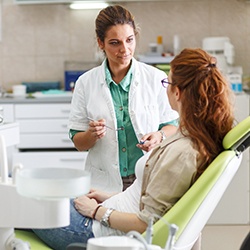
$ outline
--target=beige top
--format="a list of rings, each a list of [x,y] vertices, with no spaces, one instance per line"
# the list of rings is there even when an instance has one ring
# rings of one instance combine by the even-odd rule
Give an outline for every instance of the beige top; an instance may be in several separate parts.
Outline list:
[[[174,135],[169,137],[159,146],[154,150],[140,158],[137,162],[135,172],[136,170],[136,179],[132,185],[123,192],[121,192],[104,201],[102,206],[112,208],[122,212],[132,213],[136,213],[139,218],[147,223],[149,222],[149,218],[155,214],[162,215],[174,205],[183,194],[187,191],[190,186],[193,174],[196,172],[196,167],[198,166],[197,159],[199,154],[193,147],[189,138],[185,137],[179,132]],[[125,233],[118,230],[101,225],[99,221],[93,220],[93,230],[95,237],[98,237],[112,235],[123,235]]]
[[[179,131],[177,133],[169,137],[153,150],[145,166],[142,186],[142,190],[140,204],[140,211],[137,216],[142,220],[148,223],[150,218],[154,213],[161,216],[164,214],[181,198],[191,185],[193,176],[200,163],[198,161],[199,152],[193,148],[191,140],[187,137],[184,137]]]

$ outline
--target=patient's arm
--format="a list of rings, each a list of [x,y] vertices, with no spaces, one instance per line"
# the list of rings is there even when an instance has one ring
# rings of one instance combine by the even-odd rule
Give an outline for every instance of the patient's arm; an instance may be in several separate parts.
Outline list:
[[[113,211],[109,218],[110,226],[115,229],[117,229],[124,232],[128,232],[132,230],[133,230],[137,231],[141,233],[145,231],[147,226],[147,224],[138,217],[137,214],[132,213],[128,213],[116,211]],[[78,211],[80,213],[83,215],[94,219],[100,221],[101,219],[104,215],[107,210],[107,208],[100,206],[99,208],[97,202],[95,199],[91,199],[85,196],[82,196],[74,200],[75,204],[75,207]]]
[[[102,202],[116,194],[117,194],[116,192],[110,193],[99,190],[93,189],[91,189],[89,193],[86,196],[91,199],[95,199],[98,203],[102,203]]]
[[[140,233],[142,233],[146,230],[147,226],[147,224],[138,217],[137,214],[133,213],[129,213],[117,211],[113,211],[109,218],[109,223],[111,228],[117,229],[126,233],[128,233],[130,231],[136,231]],[[95,219],[99,221],[101,220],[107,209],[108,208],[102,207],[100,207],[97,212],[95,216]]]

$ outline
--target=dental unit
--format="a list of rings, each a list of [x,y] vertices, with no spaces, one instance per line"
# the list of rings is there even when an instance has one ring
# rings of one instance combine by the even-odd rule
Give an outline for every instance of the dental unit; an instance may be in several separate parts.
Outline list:
[[[88,192],[90,185],[90,174],[85,171],[76,169],[54,168],[33,168],[31,169],[23,167],[20,163],[13,168],[12,178],[8,176],[8,166],[6,148],[8,146],[14,145],[19,143],[19,130],[17,122],[12,124],[4,124],[0,126],[0,166],[1,170],[0,187],[1,206],[0,207],[0,250],[25,250],[30,248],[28,242],[23,242],[19,239],[15,238],[14,228],[44,228],[61,227],[69,225],[70,221],[69,204],[69,198],[79,196]]]
[[[14,228],[30,229],[31,228],[51,228],[67,226],[70,223],[69,198],[80,196],[88,192],[90,187],[90,174],[85,171],[77,169],[55,168],[26,168],[21,163],[13,166],[12,177],[9,178],[7,154],[6,147],[19,143],[19,128],[17,123],[5,124],[0,126],[0,166],[1,170],[0,185],[0,195],[1,199],[0,214],[0,250],[30,250],[30,244],[15,237]],[[155,249],[163,249],[158,246],[151,245],[152,237],[152,227],[153,223],[149,223],[145,238],[137,232],[133,231],[129,232],[126,236],[113,236],[90,239],[87,246],[87,250],[118,249]],[[172,250],[172,241],[178,228],[174,225],[165,222],[169,228],[170,233],[165,249]],[[119,240],[113,240],[119,237]]]

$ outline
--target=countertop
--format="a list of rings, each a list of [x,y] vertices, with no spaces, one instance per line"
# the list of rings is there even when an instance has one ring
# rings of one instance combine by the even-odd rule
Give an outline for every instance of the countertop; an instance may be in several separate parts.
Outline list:
[[[70,103],[71,101],[72,95],[64,95],[66,96],[60,95],[54,95],[56,96],[40,97],[18,97],[8,96],[0,97],[0,104],[19,104],[26,103],[24,104],[31,103]],[[240,93],[235,94],[238,95],[243,95],[245,94],[250,95],[250,91],[244,91]]]
[[[35,98],[29,97],[0,97],[0,104],[21,104],[26,103],[24,104],[31,103],[69,103],[71,102],[71,96],[53,96],[55,97],[50,96],[48,97]]]

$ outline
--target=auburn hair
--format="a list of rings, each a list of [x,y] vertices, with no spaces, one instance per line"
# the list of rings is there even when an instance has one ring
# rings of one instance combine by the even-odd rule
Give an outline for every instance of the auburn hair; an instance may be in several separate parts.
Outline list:
[[[182,106],[181,110],[180,127],[181,132],[186,136],[190,137],[194,145],[199,152],[202,160],[202,164],[197,171],[196,179],[200,176],[216,156],[223,150],[222,141],[227,132],[233,127],[234,119],[232,100],[233,97],[231,89],[229,84],[216,65],[216,59],[203,50],[198,48],[199,49],[185,49],[171,61],[172,87],[178,87],[180,91],[180,95]]]

